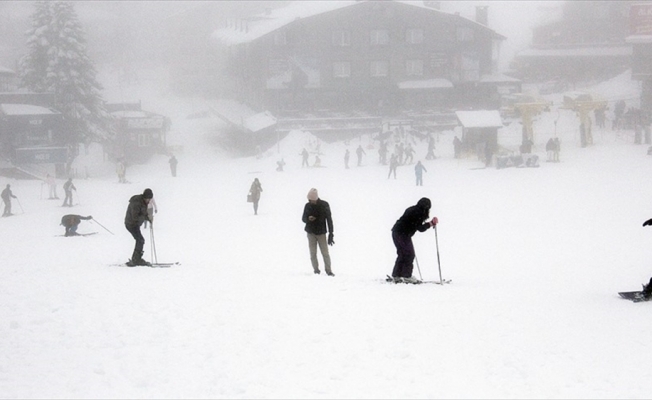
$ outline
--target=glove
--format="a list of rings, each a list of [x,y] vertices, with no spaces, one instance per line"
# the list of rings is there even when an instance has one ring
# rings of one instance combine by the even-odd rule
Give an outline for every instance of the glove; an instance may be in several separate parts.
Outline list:
[[[328,238],[328,245],[332,246],[333,244],[334,246],[334,237],[333,233],[329,233]]]
[[[431,221],[430,220],[430,225],[434,227],[435,226],[438,224],[438,219],[437,217],[433,217]]]
[[[650,219],[648,220],[643,223],[643,227],[647,226],[652,225],[652,219]]]

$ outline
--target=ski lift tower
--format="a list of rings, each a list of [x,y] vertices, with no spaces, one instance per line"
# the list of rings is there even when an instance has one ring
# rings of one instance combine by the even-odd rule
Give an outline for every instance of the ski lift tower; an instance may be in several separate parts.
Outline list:
[[[606,100],[601,99],[594,95],[582,92],[572,92],[565,95],[564,96],[562,109],[567,109],[573,111],[575,111],[580,121],[580,139],[582,147],[593,144],[592,127],[592,122],[590,117],[590,113],[595,110],[606,109],[607,105]]]
[[[514,104],[514,108],[518,110],[518,114],[520,115],[523,127],[523,143],[527,140],[534,142],[534,138],[533,123],[534,117],[545,111],[548,112],[552,103],[543,99],[534,99],[534,101],[528,102],[523,102]]]

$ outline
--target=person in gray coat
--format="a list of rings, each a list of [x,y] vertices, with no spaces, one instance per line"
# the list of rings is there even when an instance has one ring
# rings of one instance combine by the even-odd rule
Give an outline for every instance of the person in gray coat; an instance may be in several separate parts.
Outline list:
[[[130,198],[125,218],[125,227],[135,239],[135,247],[131,258],[127,264],[129,266],[149,265],[149,263],[142,258],[144,251],[143,251],[145,240],[140,230],[140,226],[147,220],[149,220],[149,216],[147,210],[149,201],[153,198],[153,193],[151,189],[148,188],[144,190],[143,194],[135,195]]]

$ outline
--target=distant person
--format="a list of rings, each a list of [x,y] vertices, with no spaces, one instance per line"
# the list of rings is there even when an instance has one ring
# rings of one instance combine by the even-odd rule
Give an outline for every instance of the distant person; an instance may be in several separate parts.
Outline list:
[[[415,166],[416,184],[418,186],[423,186],[423,172],[427,172],[426,168],[425,167],[419,160]]]
[[[456,136],[453,141],[454,153],[454,158],[460,158],[461,152],[462,143],[460,139]]]
[[[14,215],[11,211],[12,205],[11,199],[13,198],[17,198],[12,192],[10,186],[10,184],[7,184],[5,189],[4,189],[0,195],[4,203],[4,211],[2,216],[4,217]]]
[[[551,137],[546,143],[547,161],[550,162],[554,160],[555,145],[554,141],[555,140]]]
[[[176,177],[177,171],[177,167],[178,161],[174,155],[172,155],[169,160],[169,163],[172,177]]]
[[[309,167],[309,161],[308,163],[309,154],[308,152],[304,147],[301,153],[302,159],[302,168],[307,167]]]
[[[405,157],[405,164],[411,164],[413,161],[413,157],[415,153],[415,151],[410,144],[407,144],[407,145],[404,151]]]
[[[435,153],[434,155],[435,145],[435,139],[431,136],[429,139],[428,144],[428,148],[426,156],[426,160],[431,160],[436,158]]]
[[[356,150],[357,158],[357,165],[360,166],[361,166],[362,158],[363,155],[366,155],[366,153],[362,147],[360,144]]]
[[[118,177],[119,183],[126,183],[126,166],[123,160],[121,159],[117,161],[116,168],[116,172]]]
[[[147,207],[149,202],[153,197],[153,191],[147,187],[142,194],[131,196],[124,220],[126,229],[128,230],[135,240],[135,247],[131,258],[127,263],[129,267],[144,265],[149,265],[149,263],[142,258],[144,253],[143,248],[144,248],[145,240],[140,230],[141,225],[148,219],[148,214]]]
[[[55,177],[49,174],[47,174],[45,181],[45,182],[48,186],[49,190],[49,199],[59,199],[56,190],[56,186],[57,186]]]
[[[345,151],[344,159],[345,169],[349,169],[349,166],[350,152],[348,148]]]
[[[431,202],[428,198],[424,197],[417,202],[417,204],[406,209],[402,216],[398,219],[392,228],[392,238],[397,252],[397,256],[392,273],[395,282],[417,283],[419,281],[412,276],[413,268],[413,262],[415,258],[415,252],[412,240],[412,236],[418,231],[423,232],[439,223],[437,217],[433,217],[432,220],[425,222],[429,217],[429,211],[431,207]]]
[[[325,270],[328,276],[334,276],[331,267],[331,262],[328,247],[334,245],[333,223],[330,206],[327,202],[319,198],[317,189],[311,188],[307,196],[308,202],[304,207],[302,220],[305,224],[305,230],[307,233],[311,263],[313,268],[314,274],[320,274],[319,265],[317,255],[317,246],[319,246],[324,263]]]
[[[388,180],[393,173],[394,179],[396,179],[396,172],[398,165],[398,159],[396,154],[392,154],[390,158]]]
[[[62,217],[60,225],[64,226],[65,230],[64,236],[75,236],[80,235],[76,232],[81,220],[92,220],[93,217],[89,215],[85,217],[83,216],[73,214],[69,214]]]
[[[262,191],[263,191],[262,186],[258,178],[255,178],[250,187],[249,193],[248,194],[250,197],[253,204],[254,214],[257,215],[258,207]]]
[[[553,161],[555,162],[559,162],[560,160],[560,156],[559,158],[560,152],[560,146],[561,148],[560,139],[557,137],[556,137],[553,142],[554,142],[553,155]]]
[[[283,172],[285,164],[284,159],[279,160],[281,161],[277,161],[277,166],[276,171]]]
[[[72,181],[72,178],[70,178],[64,183],[63,187],[65,195],[64,201],[62,205],[62,206],[66,206],[70,207],[72,206],[73,198],[72,191],[75,190],[76,192],[76,188]]]
[[[320,155],[315,155],[315,161],[313,165],[315,167],[321,167],[321,160],[319,156]]]

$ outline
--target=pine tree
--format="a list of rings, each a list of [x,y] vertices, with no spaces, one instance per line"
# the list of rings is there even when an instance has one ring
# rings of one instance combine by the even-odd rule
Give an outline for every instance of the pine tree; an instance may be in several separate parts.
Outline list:
[[[88,142],[100,140],[108,136],[110,116],[105,110],[100,92],[102,88],[96,79],[96,72],[93,64],[87,55],[83,30],[80,24],[72,3],[63,1],[42,1],[36,3],[32,21],[32,27],[28,33],[27,43],[29,52],[21,61],[21,82],[24,87],[36,92],[52,92],[55,96],[55,108],[64,115],[70,132],[74,135],[70,140]]]

